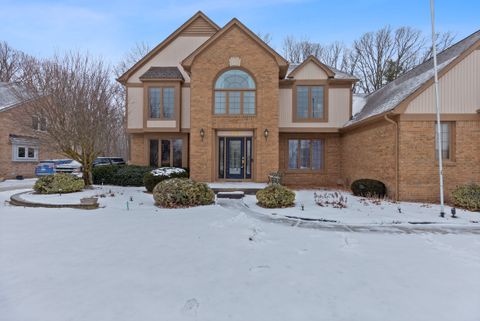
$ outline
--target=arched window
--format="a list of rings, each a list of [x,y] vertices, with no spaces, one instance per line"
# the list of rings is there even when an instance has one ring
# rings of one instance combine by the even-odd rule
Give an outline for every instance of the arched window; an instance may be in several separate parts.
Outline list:
[[[250,115],[255,115],[255,91],[256,87],[253,78],[245,71],[237,69],[231,69],[221,74],[215,83],[214,96],[214,113],[218,114],[241,115],[239,114]]]

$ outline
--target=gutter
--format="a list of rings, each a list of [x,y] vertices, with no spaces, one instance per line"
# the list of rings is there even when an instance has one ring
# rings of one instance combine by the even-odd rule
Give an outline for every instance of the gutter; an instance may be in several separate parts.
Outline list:
[[[388,114],[385,114],[384,117],[385,120],[390,123],[393,124],[395,132],[395,201],[399,201],[399,146],[398,142],[399,140],[398,123],[388,117]]]

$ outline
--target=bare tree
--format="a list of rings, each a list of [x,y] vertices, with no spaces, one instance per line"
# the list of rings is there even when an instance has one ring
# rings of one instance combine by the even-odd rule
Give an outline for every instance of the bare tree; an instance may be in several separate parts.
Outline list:
[[[441,52],[449,47],[454,43],[456,36],[455,34],[449,31],[442,33],[437,33],[436,36],[436,42],[437,52]],[[431,45],[430,44],[424,52],[419,62],[424,62],[432,58],[433,50],[431,49],[433,49]]]
[[[116,102],[119,88],[112,81],[110,68],[100,59],[94,59],[87,54],[69,53],[62,56],[56,56],[52,59],[39,62],[32,70],[29,76],[24,82],[25,87],[33,99],[31,105],[31,114],[46,120],[47,125],[45,134],[50,143],[59,151],[68,157],[81,163],[83,170],[83,178],[87,186],[92,184],[92,177],[91,172],[94,159],[104,151],[108,149],[110,143],[118,133],[118,124],[121,119],[123,112]]]
[[[306,38],[300,40],[296,40],[293,36],[287,36],[284,40],[282,49],[284,57],[288,60],[293,63],[300,63],[302,62],[311,55],[318,57],[322,56],[323,48],[319,43],[315,43],[310,41]]]
[[[265,33],[259,32],[258,31],[257,36],[261,39],[267,44],[271,46],[272,46],[272,42],[271,44],[273,38],[271,34],[269,33]]]
[[[127,51],[114,69],[115,74],[118,78],[129,69],[137,62],[142,58],[150,51],[150,47],[147,43],[143,42],[137,42],[128,52]]]
[[[32,57],[19,50],[17,50],[12,47],[5,41],[0,41],[0,81],[5,82],[13,82],[22,81],[25,75],[29,73],[28,69],[32,66],[35,59]]]

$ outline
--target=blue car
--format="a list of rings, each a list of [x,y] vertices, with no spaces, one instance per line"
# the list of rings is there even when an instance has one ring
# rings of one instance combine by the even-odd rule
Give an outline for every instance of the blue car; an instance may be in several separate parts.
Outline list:
[[[55,160],[48,160],[40,161],[38,165],[35,168],[35,175],[38,176],[54,175],[57,171],[57,166],[65,165],[68,164],[72,163],[72,159],[59,159]]]

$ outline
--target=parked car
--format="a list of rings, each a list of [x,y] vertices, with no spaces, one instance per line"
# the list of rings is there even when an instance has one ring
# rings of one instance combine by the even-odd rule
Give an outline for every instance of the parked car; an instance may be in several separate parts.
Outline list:
[[[99,166],[112,165],[124,165],[126,164],[123,158],[119,157],[99,157],[95,159],[93,163],[93,167]]]
[[[41,176],[52,175],[56,173],[66,173],[74,175],[80,177],[82,176],[82,167],[80,163],[74,160],[70,159],[56,159],[54,160],[48,160],[40,161],[38,165],[35,168],[35,176]]]

